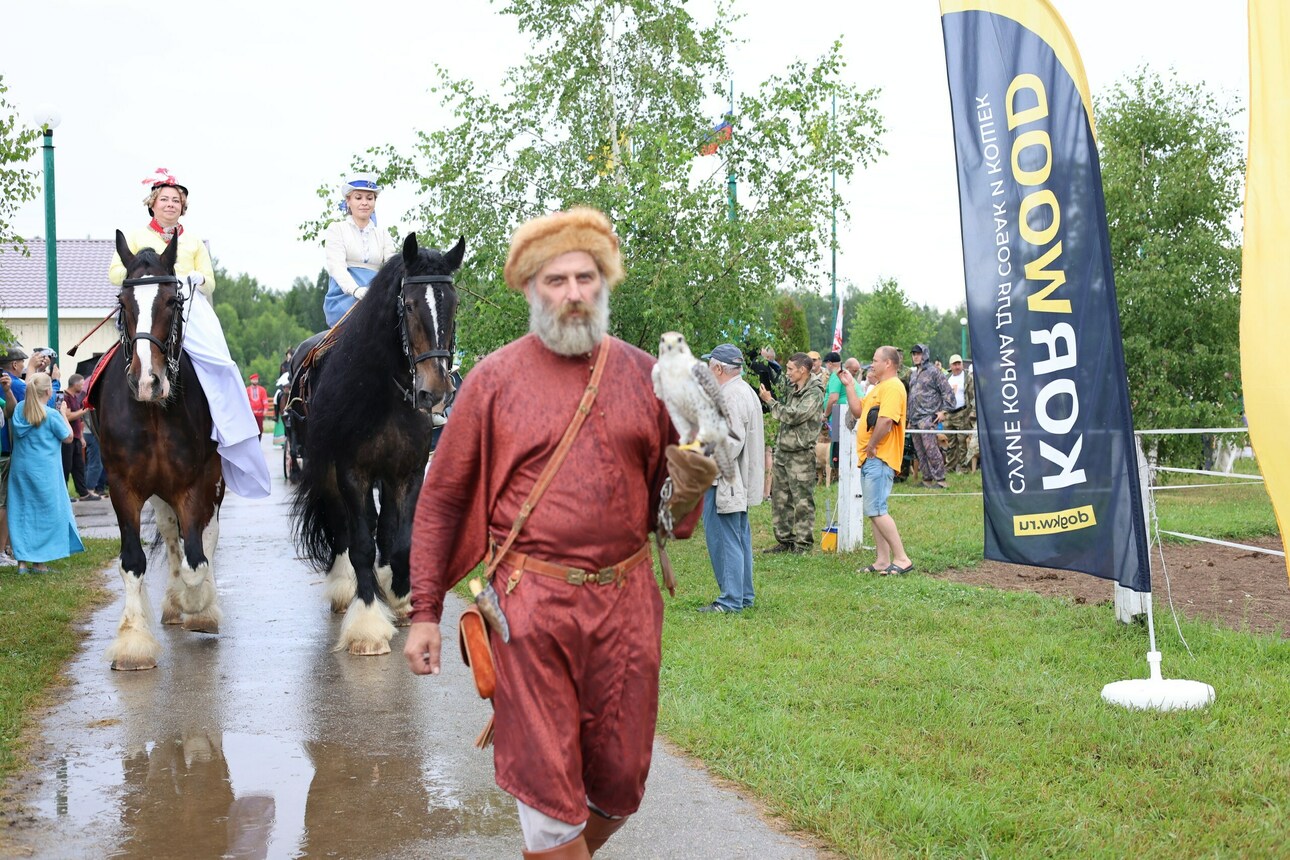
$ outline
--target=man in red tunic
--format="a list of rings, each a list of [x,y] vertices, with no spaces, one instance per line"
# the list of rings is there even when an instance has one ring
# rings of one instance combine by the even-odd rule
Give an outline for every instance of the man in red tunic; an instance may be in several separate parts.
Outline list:
[[[258,373],[252,373],[249,378],[249,384],[246,389],[251,408],[256,424],[258,432],[262,438],[263,423],[269,408],[270,402],[266,389],[260,385]]]
[[[467,375],[431,465],[416,512],[412,548],[412,622],[404,652],[415,674],[439,673],[443,595],[483,558],[491,545],[499,548],[573,417],[601,350],[610,349],[597,397],[564,462],[495,573],[493,582],[511,631],[509,644],[491,634],[497,674],[494,745],[497,784],[517,799],[527,858],[588,858],[639,808],[649,767],[657,712],[663,607],[646,538],[656,529],[660,491],[670,471],[665,449],[677,439],[664,406],[652,393],[653,356],[608,335],[608,291],[624,277],[617,239],[607,218],[595,209],[578,208],[532,220],[516,230],[504,272],[508,285],[524,292],[530,304],[530,333],[486,357]],[[671,500],[675,537],[689,537],[699,513],[693,509],[717,472],[710,459],[672,465],[675,492]],[[576,585],[565,576],[571,570],[613,572]]]

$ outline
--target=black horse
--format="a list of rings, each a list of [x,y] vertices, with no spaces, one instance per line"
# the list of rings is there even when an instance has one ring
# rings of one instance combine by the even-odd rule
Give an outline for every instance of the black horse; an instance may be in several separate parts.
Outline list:
[[[332,331],[308,340],[297,349],[290,398],[306,453],[292,508],[298,548],[319,570],[328,570],[326,592],[334,612],[346,611],[336,649],[359,655],[388,654],[395,622],[406,623],[410,608],[409,560],[412,518],[431,449],[432,412],[442,408],[455,389],[450,373],[458,298],[450,275],[461,265],[465,248],[464,237],[447,253],[418,247],[415,234],[408,234],[400,255],[387,262],[369,286],[367,294]],[[373,503],[374,489],[379,491],[379,513]]]
[[[168,551],[171,576],[162,608],[162,623],[182,623],[187,630],[218,633],[220,617],[211,560],[218,537],[218,509],[224,493],[220,458],[212,434],[212,420],[208,402],[189,357],[183,352],[185,287],[173,272],[178,243],[172,241],[161,255],[148,248],[133,254],[121,232],[116,232],[116,247],[127,274],[118,297],[120,344],[103,358],[88,394],[121,537],[120,571],[125,587],[125,606],[117,636],[107,652],[114,669],[154,669],[160,648],[152,629],[151,612],[142,582],[147,565],[139,534],[142,505],[151,498]]]

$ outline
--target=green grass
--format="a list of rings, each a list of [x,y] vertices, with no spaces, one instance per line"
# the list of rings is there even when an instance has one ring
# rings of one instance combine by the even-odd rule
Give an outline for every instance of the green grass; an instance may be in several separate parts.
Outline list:
[[[1116,623],[1109,608],[954,584],[920,575],[882,578],[855,574],[873,553],[756,557],[757,606],[738,616],[713,616],[693,611],[716,595],[701,533],[671,549],[682,591],[667,604],[660,730],[714,771],[747,787],[778,815],[852,857],[1102,857],[1147,856],[1282,857],[1290,854],[1286,817],[1290,799],[1290,641],[1223,629],[1204,622],[1182,622],[1196,658],[1187,657],[1170,624],[1158,625],[1166,676],[1205,680],[1217,687],[1216,703],[1204,711],[1168,714],[1127,712],[1101,702],[1101,687],[1111,681],[1145,676],[1146,631]],[[894,498],[891,507],[911,556],[924,572],[980,561],[981,498],[942,495],[938,498]],[[1194,533],[1215,534],[1232,527],[1225,516],[1207,524],[1197,503],[1160,499],[1161,527],[1189,531],[1178,520],[1200,516]],[[768,505],[754,511],[754,544],[770,545]],[[1181,492],[1211,493],[1229,507],[1258,508],[1258,499],[1230,501],[1230,489]],[[976,476],[951,476],[951,491],[968,491]]]
[[[7,778],[20,763],[22,732],[29,727],[35,710],[42,704],[47,689],[53,684],[66,661],[74,654],[80,638],[75,626],[89,608],[107,598],[99,573],[118,554],[118,540],[86,539],[86,552],[50,564],[51,574],[19,576],[16,567],[0,569],[0,779]]]

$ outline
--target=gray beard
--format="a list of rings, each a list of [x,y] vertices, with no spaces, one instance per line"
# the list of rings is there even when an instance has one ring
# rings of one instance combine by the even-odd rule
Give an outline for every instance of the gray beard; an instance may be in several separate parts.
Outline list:
[[[558,309],[547,306],[537,294],[535,289],[529,291],[530,329],[548,349],[560,355],[575,356],[589,354],[607,333],[609,317],[609,290],[607,286],[602,286],[588,316],[580,319],[560,320]]]

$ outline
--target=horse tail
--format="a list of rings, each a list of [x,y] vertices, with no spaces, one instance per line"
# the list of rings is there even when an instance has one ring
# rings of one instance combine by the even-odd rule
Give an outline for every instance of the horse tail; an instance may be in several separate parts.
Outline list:
[[[335,554],[335,535],[328,517],[329,511],[343,510],[343,504],[336,489],[330,464],[306,457],[299,482],[295,487],[291,510],[291,517],[295,526],[295,543],[301,557],[307,560],[316,570],[325,571],[331,567]]]

